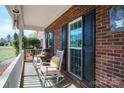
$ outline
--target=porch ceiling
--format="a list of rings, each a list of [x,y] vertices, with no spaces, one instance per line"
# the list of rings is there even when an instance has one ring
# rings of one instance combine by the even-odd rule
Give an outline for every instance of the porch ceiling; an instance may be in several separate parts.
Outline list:
[[[72,6],[66,5],[40,5],[36,6],[28,5],[27,6],[23,6],[24,18],[24,23],[26,28],[34,27],[38,27],[43,29],[45,28],[58,18],[60,16]]]
[[[21,6],[22,8],[23,13],[22,11],[23,18],[24,28],[24,29],[31,30],[44,31],[44,29],[48,26],[59,17],[71,7],[73,5],[23,5]]]

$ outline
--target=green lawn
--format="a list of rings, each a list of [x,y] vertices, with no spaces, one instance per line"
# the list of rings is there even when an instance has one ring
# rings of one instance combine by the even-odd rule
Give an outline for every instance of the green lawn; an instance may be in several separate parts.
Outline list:
[[[13,47],[0,47],[0,62],[1,62],[15,56],[15,51]]]

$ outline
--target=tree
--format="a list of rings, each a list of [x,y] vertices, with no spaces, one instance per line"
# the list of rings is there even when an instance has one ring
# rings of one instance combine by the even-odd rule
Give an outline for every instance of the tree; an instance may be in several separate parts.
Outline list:
[[[11,40],[11,36],[8,34],[6,38],[9,43]]]
[[[19,39],[18,34],[15,33],[14,35],[14,39],[13,44],[16,51],[16,55],[20,54],[19,53]],[[23,36],[22,40],[23,44],[22,48],[23,46],[23,50],[24,49],[28,47],[28,41],[26,36]]]
[[[23,46],[23,50],[24,49],[29,47],[28,42],[28,38],[25,36],[23,36],[22,40],[23,44],[22,48]]]
[[[14,36],[14,40],[17,40],[18,39],[18,35],[15,31],[13,38]]]
[[[30,48],[31,48],[32,45],[32,48],[36,47],[37,48],[41,48],[40,44],[41,46],[40,41],[40,40],[36,38],[30,37],[27,38],[26,36],[23,36],[22,40],[23,44],[23,49]],[[17,33],[16,33],[13,35],[14,39],[13,44],[16,51],[16,55],[18,55],[19,51],[19,37]]]
[[[5,46],[7,43],[6,39],[2,38],[0,40],[0,46]]]
[[[13,45],[15,49],[15,54],[18,55],[19,53],[19,40],[17,39],[13,41]]]
[[[0,46],[4,46],[4,41],[3,43],[2,39],[0,39]]]
[[[39,39],[35,38],[30,38],[32,37],[28,38],[28,46],[34,48],[34,47],[38,48],[42,47],[40,46],[41,44],[39,43],[41,43]]]
[[[11,35],[8,34],[6,38],[8,43],[8,45],[12,45],[12,39]]]

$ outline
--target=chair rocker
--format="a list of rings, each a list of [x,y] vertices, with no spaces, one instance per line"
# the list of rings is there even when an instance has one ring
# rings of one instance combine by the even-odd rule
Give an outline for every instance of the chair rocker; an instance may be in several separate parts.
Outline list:
[[[41,62],[40,73],[41,71],[40,75],[44,78],[42,78],[43,83],[43,87],[45,87],[46,80],[49,79],[49,76],[54,76],[50,78],[56,77],[54,78],[58,79],[55,81],[57,82],[56,85],[58,83],[60,76],[61,78],[61,72],[60,74],[63,59],[64,51],[65,50],[61,51],[57,50],[56,55],[52,57],[51,61],[49,63],[47,62]],[[54,63],[56,64],[52,65],[52,62]],[[54,62],[53,61],[54,58]],[[57,67],[56,65],[57,63]]]

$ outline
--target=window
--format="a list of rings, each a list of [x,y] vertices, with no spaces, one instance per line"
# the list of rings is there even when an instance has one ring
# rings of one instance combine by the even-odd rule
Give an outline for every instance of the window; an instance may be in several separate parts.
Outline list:
[[[77,48],[81,48],[81,37],[82,39],[81,35],[82,31],[81,25],[81,21],[82,20],[78,21],[70,25],[70,47]]]
[[[49,47],[52,48],[54,47],[54,39],[53,32],[49,32]]]
[[[46,47],[49,48],[53,48],[54,46],[54,33],[52,32],[47,32],[45,33],[46,43]]]
[[[76,76],[77,77],[81,79],[82,77],[82,72],[81,74],[82,70],[82,62],[81,64],[82,60],[82,57],[81,59],[82,53],[82,26],[81,28],[82,22],[82,18],[81,17],[69,23],[69,41],[70,39],[69,43],[70,41],[69,46],[69,56],[70,56],[69,61],[70,63],[69,64],[70,68],[69,66],[69,72]]]

